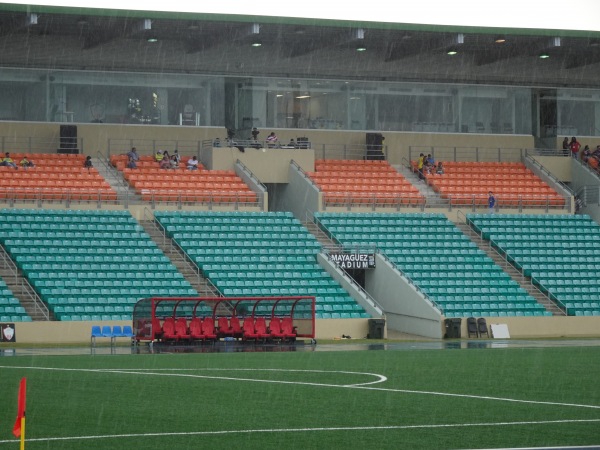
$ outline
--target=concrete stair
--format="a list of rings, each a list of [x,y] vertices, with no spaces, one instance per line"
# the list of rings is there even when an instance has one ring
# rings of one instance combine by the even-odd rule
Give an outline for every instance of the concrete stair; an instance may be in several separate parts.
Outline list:
[[[99,174],[104,178],[117,193],[117,201],[121,204],[127,205],[130,203],[137,203],[141,202],[141,196],[135,192],[135,190],[131,188],[120,172],[113,167],[108,159],[98,158],[92,158],[93,166],[97,169]]]
[[[531,283],[531,278],[523,276],[519,271],[489,244],[489,242],[484,240],[465,223],[456,223],[457,227],[465,234],[499,266],[516,282],[541,304],[548,311],[557,316],[563,316],[566,314],[552,300]]]

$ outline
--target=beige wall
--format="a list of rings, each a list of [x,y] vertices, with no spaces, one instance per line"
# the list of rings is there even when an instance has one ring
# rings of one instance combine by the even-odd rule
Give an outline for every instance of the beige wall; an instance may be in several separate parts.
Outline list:
[[[33,322],[15,323],[15,330],[17,343],[24,344],[48,344],[65,345],[82,343],[86,344],[90,342],[91,326],[96,325],[107,325],[111,326],[118,325],[131,325],[131,321],[108,321],[98,322],[78,321],[68,322],[55,321],[51,322]],[[316,339],[333,339],[348,334],[354,338],[364,338],[368,332],[368,319],[321,319],[316,321]],[[98,343],[103,342],[109,343],[109,339],[98,339]],[[126,342],[125,338],[118,341]],[[10,344],[2,344],[3,347]]]
[[[551,156],[534,156],[534,159],[561,181],[569,184],[572,180],[572,162],[570,158]]]
[[[84,153],[94,155],[98,151],[107,154],[109,140],[156,140],[167,141],[171,140],[192,141],[212,140],[217,137],[225,141],[225,129],[221,127],[195,127],[117,124],[73,124],[78,126],[78,137],[83,139]],[[403,158],[408,158],[409,147],[472,148],[488,149],[494,157],[498,148],[517,149],[534,147],[534,136],[518,135],[495,135],[477,134],[384,132],[385,144],[388,149],[390,164],[401,164]],[[313,144],[313,148],[317,159],[321,158],[323,149],[339,149],[343,146],[364,146],[366,142],[366,131],[313,130],[297,129],[281,129],[276,131],[280,142],[288,142],[291,138],[295,139],[299,136],[306,136]],[[60,123],[18,122],[0,122],[0,136],[43,139],[58,141]],[[152,155],[154,150],[148,141],[148,146],[137,145],[140,155]],[[49,149],[45,152],[51,152],[55,149]]]
[[[247,147],[243,153],[234,147],[223,147],[219,148],[213,148],[209,154],[206,163],[209,169],[216,170],[233,170],[237,159],[241,162],[263,183],[289,183],[288,171],[291,160],[295,161],[304,171],[314,171],[314,162],[315,158],[314,151],[309,149],[286,149],[268,148],[256,149]]]
[[[488,329],[491,324],[507,324],[511,339],[518,338],[558,338],[567,337],[571,338],[578,337],[600,337],[600,316],[589,317],[559,316],[547,317],[490,317],[486,318]],[[463,338],[467,337],[466,317],[462,321],[461,333]],[[444,324],[442,320],[442,329],[444,329]]]

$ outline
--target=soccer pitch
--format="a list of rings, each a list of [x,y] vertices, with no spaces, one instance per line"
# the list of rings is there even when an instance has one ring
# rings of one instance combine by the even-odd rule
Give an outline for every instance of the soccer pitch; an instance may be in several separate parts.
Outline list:
[[[438,449],[589,445],[600,445],[600,347],[568,347],[560,348],[506,348],[484,349],[219,353],[45,356],[0,357],[0,388],[2,403],[0,414],[0,449],[18,448],[18,441],[11,433],[16,414],[19,379],[27,376],[27,449],[183,449],[211,448],[304,449],[310,448],[377,449]]]

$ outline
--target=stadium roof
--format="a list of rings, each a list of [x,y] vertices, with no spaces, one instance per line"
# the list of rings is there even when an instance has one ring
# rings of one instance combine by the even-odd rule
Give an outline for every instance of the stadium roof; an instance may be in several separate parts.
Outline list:
[[[326,9],[317,17],[278,17],[254,5],[257,15],[226,14],[215,8],[212,12],[153,11],[15,4],[0,4],[0,66],[23,67],[53,70],[68,69],[186,73],[315,78],[482,83],[532,86],[597,87],[600,68],[600,32],[594,22],[583,18],[598,18],[599,2],[576,0],[565,14],[550,13],[559,21],[546,19],[550,29],[539,28],[539,21],[526,14],[532,28],[515,28],[509,17],[495,22],[480,20],[481,24],[495,23],[509,26],[475,26],[466,20],[437,24],[407,23],[412,14],[405,14],[406,22],[398,23],[390,11],[388,21],[357,20],[349,13],[347,21],[328,18]],[[530,2],[538,7],[550,8],[549,2]],[[583,19],[575,22],[568,19],[573,11]],[[141,2],[127,2],[126,7],[132,8]],[[369,10],[382,1],[370,2]],[[380,17],[363,13],[364,18]],[[515,24],[524,23],[520,15]],[[245,12],[239,5],[234,11]],[[487,16],[496,15],[493,8]],[[590,9],[580,11],[584,4]],[[481,17],[481,7],[475,11]]]

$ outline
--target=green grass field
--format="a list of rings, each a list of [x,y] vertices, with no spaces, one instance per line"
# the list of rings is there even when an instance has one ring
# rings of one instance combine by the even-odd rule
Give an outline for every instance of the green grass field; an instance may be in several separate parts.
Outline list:
[[[18,441],[10,434],[16,415],[19,378],[28,377],[26,449],[156,449],[241,448],[282,449],[332,448],[355,449],[432,449],[591,445],[600,445],[600,347],[552,348],[299,352],[169,354],[82,356],[17,356],[0,358],[0,449],[18,448]]]

